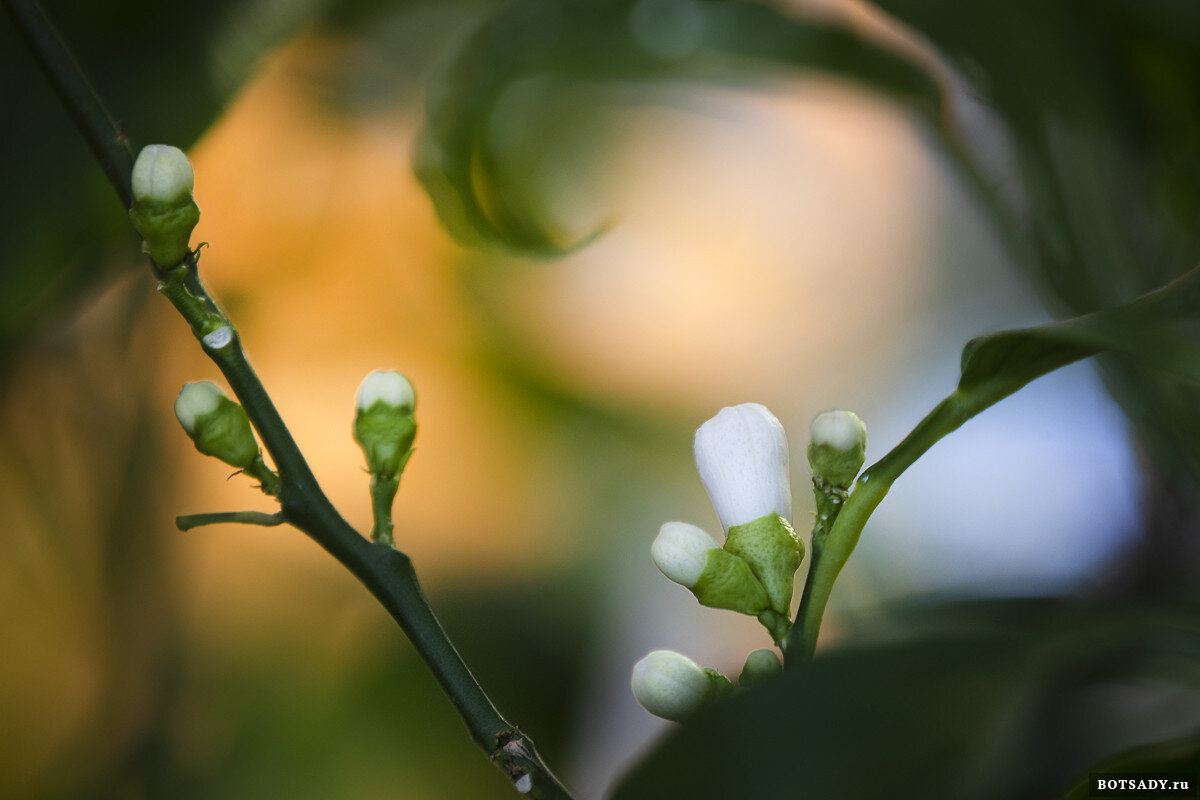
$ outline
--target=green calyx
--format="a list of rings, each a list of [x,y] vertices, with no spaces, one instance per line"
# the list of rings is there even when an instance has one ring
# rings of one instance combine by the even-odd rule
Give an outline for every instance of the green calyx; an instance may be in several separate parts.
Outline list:
[[[417,427],[411,408],[393,406],[383,400],[378,400],[365,410],[359,410],[355,418],[353,430],[355,439],[363,449],[370,473],[394,478],[401,473],[411,454]]]
[[[714,699],[732,691],[734,687],[732,683],[727,677],[717,670],[706,666],[702,670],[709,680],[709,690],[705,697],[705,703],[710,702]]]
[[[247,469],[259,458],[260,450],[252,431],[248,417],[241,405],[222,395],[216,400],[216,408],[209,412],[197,415],[189,435],[199,451],[240,469]]]
[[[839,450],[829,445],[810,442],[807,451],[808,459],[814,475],[818,476],[827,484],[841,488],[850,487],[865,461],[865,447],[860,445],[850,450]]]
[[[712,548],[709,552],[704,568],[691,590],[701,604],[708,607],[731,610],[746,614],[757,615],[770,607],[770,600],[764,587],[744,560],[722,549]]]
[[[190,240],[192,232],[200,217],[200,211],[189,190],[172,200],[146,199],[136,200],[129,212],[132,224],[144,240],[143,248],[161,268],[167,269],[181,263],[190,252]]]
[[[803,546],[788,521],[775,512],[741,525],[733,526],[729,529],[724,546],[724,550],[738,557],[748,565],[768,594],[770,609],[785,619],[789,617],[793,590],[794,576],[803,558]]]

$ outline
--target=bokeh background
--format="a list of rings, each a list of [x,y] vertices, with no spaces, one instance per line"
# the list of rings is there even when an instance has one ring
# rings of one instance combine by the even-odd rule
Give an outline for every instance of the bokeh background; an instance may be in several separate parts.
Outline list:
[[[186,145],[197,175],[203,277],[240,329],[250,356],[333,503],[362,531],[370,527],[367,478],[349,431],[356,385],[373,368],[401,369],[418,387],[420,434],[396,504],[398,545],[410,554],[446,628],[503,712],[534,736],[546,757],[584,797],[601,797],[664,729],[628,692],[629,666],[650,648],[671,647],[735,675],[747,650],[769,644],[754,620],[704,609],[656,572],[647,551],[660,523],[675,518],[718,529],[691,461],[691,432],[723,405],[762,401],[784,422],[792,447],[797,529],[811,511],[803,452],[810,417],[829,406],[853,409],[868,423],[868,462],[885,454],[956,383],[961,345],[975,334],[1032,324],[1154,287],[1195,249],[1132,278],[1105,267],[1086,275],[1034,274],[1014,256],[924,118],[903,101],[832,72],[754,61],[692,71],[640,69],[616,44],[674,65],[703,47],[687,2],[605,3],[625,20],[608,64],[537,59],[539,43],[589,4],[547,4],[235,2],[165,7],[128,0],[114,4],[46,3],[132,140]],[[182,382],[219,377],[155,288],[118,205],[6,19],[0,25],[4,126],[3,351],[0,408],[0,795],[7,797],[383,798],[504,797],[512,791],[478,752],[420,660],[365,590],[296,530],[219,526],[178,533],[174,514],[271,506],[239,476],[194,452],[170,411]],[[1108,393],[1120,381],[1084,362],[1038,381],[943,441],[902,478],[871,523],[833,598],[822,644],[836,648],[865,626],[885,627],[894,602],[1122,591],[1147,579],[1128,565],[1168,561],[1183,578],[1153,583],[1168,597],[1195,580],[1195,500],[1185,470],[1171,471]],[[458,109],[489,156],[478,193],[525,238],[514,247],[451,236],[412,168],[427,111],[461,90],[463,53],[533,63],[484,101]],[[924,65],[946,85],[956,119],[1017,210],[1037,214],[1038,205],[1013,188],[1022,167],[1013,132],[922,36],[862,2],[772,5],[782,18],[835,23]],[[517,8],[510,53],[470,47],[482,29]],[[1186,731],[1187,704],[1161,712],[1162,730]],[[1067,120],[1057,146],[1103,138]],[[1049,39],[1048,52],[1070,58],[1069,39]],[[1171,533],[1148,550],[1147,530]]]

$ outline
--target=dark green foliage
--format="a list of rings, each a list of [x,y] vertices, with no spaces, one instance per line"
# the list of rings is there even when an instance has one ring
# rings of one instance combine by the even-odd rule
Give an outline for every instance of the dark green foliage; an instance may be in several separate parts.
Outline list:
[[[676,729],[618,785],[614,800],[672,797],[702,800],[738,797],[878,800],[992,800],[1054,797],[1069,788],[1099,757],[1137,737],[1168,735],[1200,707],[1200,674],[1193,662],[1200,650],[1200,618],[1193,610],[1183,613],[1096,607],[1049,601],[1000,601],[915,610],[905,624],[906,638],[842,650],[708,708],[685,728]],[[1123,705],[1155,693],[1187,698],[1172,712],[1131,723]]]

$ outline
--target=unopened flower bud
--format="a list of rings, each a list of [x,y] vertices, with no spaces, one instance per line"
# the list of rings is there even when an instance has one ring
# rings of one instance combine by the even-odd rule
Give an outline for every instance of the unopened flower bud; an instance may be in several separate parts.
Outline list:
[[[717,544],[709,534],[696,526],[681,522],[668,522],[661,526],[659,533],[651,547],[652,559],[661,572],[672,581],[690,589],[694,586],[702,573],[707,562],[709,550],[718,549]]]
[[[810,427],[810,441],[807,453],[809,462],[815,476],[827,484],[842,488],[849,487],[862,467],[865,457],[866,428],[863,422],[853,413],[840,410],[830,410],[818,414],[813,420]]]
[[[788,448],[783,426],[762,404],[747,403],[723,409],[699,427],[695,435],[694,448],[698,471],[725,530],[773,513],[790,520],[792,511]]]
[[[201,453],[215,457],[234,467],[245,470],[258,458],[260,451],[245,411],[241,405],[231,400],[212,382],[203,381],[185,384],[175,403],[175,413],[180,423]]]
[[[739,686],[748,687],[782,673],[782,667],[778,658],[773,650],[764,648],[753,651],[748,655],[738,681]]]
[[[163,268],[173,267],[184,259],[190,251],[189,243],[191,234],[199,219],[199,209],[192,196],[194,177],[192,167],[185,154],[177,148],[169,145],[150,145],[143,148],[135,163],[131,177],[131,185],[134,201],[129,213],[134,226],[143,238],[145,251]]]
[[[681,522],[668,522],[662,526],[651,548],[651,555],[657,567],[671,580],[691,590],[702,605],[753,615],[758,615],[771,605],[767,592],[747,563],[740,558],[718,547],[710,535],[696,526]]]
[[[715,670],[702,668],[685,656],[670,650],[657,650],[650,653],[634,665],[631,686],[636,699],[650,713],[668,720],[681,721],[697,711],[707,702],[732,688],[729,680]]]
[[[355,439],[363,449],[371,473],[391,478],[399,475],[411,454],[417,428],[414,416],[416,401],[413,385],[406,377],[395,371],[376,370],[369,374],[360,385],[357,396],[357,409],[353,429]]]
[[[782,619],[789,618],[795,573],[802,560],[803,548],[790,523],[791,499],[788,446],[782,425],[770,411],[760,404],[748,403],[724,409],[700,426],[695,435],[694,448],[698,471],[727,534],[724,550],[747,563],[768,594],[771,609]]]

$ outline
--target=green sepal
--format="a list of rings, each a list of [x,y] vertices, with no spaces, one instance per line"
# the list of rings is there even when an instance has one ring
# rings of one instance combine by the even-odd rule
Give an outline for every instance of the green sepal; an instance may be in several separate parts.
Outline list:
[[[827,444],[818,444],[810,440],[807,451],[808,460],[814,474],[827,484],[841,488],[850,487],[865,462],[865,443],[861,442],[849,450],[839,450]]]
[[[354,437],[363,449],[370,473],[392,477],[399,476],[410,457],[417,429],[415,419],[410,408],[399,408],[379,399],[367,409],[359,411],[356,415],[353,428]]]
[[[240,469],[248,469],[260,455],[259,446],[253,434],[247,414],[241,405],[221,395],[217,401],[217,407],[211,411],[196,416],[191,437],[197,450]]]
[[[803,546],[788,521],[775,512],[741,525],[733,526],[729,529],[723,549],[746,562],[766,590],[770,603],[770,608],[785,618],[789,617],[793,590],[794,576],[803,558]]]
[[[709,689],[704,701],[706,703],[717,697],[731,692],[734,688],[732,683],[727,677],[717,670],[709,667],[702,668],[702,670],[709,679]]]
[[[793,627],[788,615],[779,613],[771,609],[766,609],[758,615],[758,620],[767,630],[774,642],[781,645],[785,640]]]
[[[189,192],[185,192],[175,201],[169,202],[146,200],[136,201],[129,211],[132,224],[144,240],[144,249],[161,268],[167,269],[181,263],[190,252],[190,240],[192,232],[200,217],[200,210]]]
[[[770,607],[770,600],[765,588],[755,576],[749,565],[737,556],[718,548],[711,548],[708,553],[704,568],[691,590],[701,604],[708,607],[731,610],[746,614],[755,615]]]

